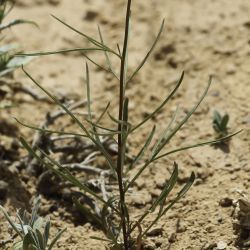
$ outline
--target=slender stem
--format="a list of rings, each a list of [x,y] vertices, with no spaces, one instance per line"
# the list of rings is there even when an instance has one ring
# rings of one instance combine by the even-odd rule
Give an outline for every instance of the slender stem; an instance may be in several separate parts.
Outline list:
[[[125,250],[129,250],[129,246],[127,230],[126,218],[125,195],[123,183],[123,173],[124,157],[123,153],[124,151],[125,143],[123,143],[123,136],[122,134],[124,127],[120,122],[118,125],[118,131],[120,132],[118,135],[118,150],[117,169],[117,173],[119,186],[120,202],[120,216],[121,218],[123,235],[124,245]],[[123,118],[124,109],[123,111],[124,103],[124,96],[125,92],[124,89],[124,85],[126,77],[126,59],[128,42],[129,24],[130,15],[131,1],[133,0],[128,0],[127,5],[126,17],[125,30],[123,49],[121,60],[120,75],[120,85],[119,108],[119,114],[118,118],[121,122],[122,121],[124,117]]]

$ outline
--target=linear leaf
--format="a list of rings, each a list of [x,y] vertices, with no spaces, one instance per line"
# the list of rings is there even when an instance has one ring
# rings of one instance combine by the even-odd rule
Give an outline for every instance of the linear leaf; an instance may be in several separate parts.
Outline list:
[[[177,107],[175,112],[172,118],[168,124],[166,128],[163,132],[161,136],[160,136],[158,140],[154,146],[152,150],[151,158],[153,158],[155,153],[160,145],[163,143],[169,130],[174,122],[175,122],[177,115],[178,111],[178,107]]]
[[[70,25],[63,21],[57,17],[53,15],[51,16],[61,23],[75,32],[84,37],[90,42],[98,47],[102,48],[104,51],[104,49],[116,55],[120,58],[120,56],[114,51],[105,45],[96,40],[97,39],[92,38],[89,36],[81,32]]]
[[[195,174],[192,172],[190,177],[188,181],[185,185],[180,191],[174,199],[156,218],[147,228],[142,235],[142,237],[150,230],[153,225],[155,225],[160,218],[167,213],[168,210],[173,207],[173,205],[179,201],[187,192],[190,189],[194,182],[195,178]]]
[[[14,118],[17,122],[23,126],[34,130],[39,131],[43,133],[59,134],[60,135],[72,135],[82,137],[87,137],[86,135],[72,132],[68,132],[58,131],[46,129],[38,127],[31,125],[26,124],[22,122],[16,118]]]
[[[103,145],[101,144],[97,141],[91,135],[79,119],[64,105],[54,96],[48,91],[39,84],[29,73],[25,71],[23,67],[22,68],[24,72],[30,79],[36,85],[59,106],[72,118],[72,120],[76,122],[80,128],[84,131],[86,135],[97,147],[102,153],[105,157],[113,173],[114,175],[115,173],[115,167],[112,161],[111,157],[108,152],[104,149]]]
[[[46,223],[45,224],[43,237],[44,239],[44,245],[47,246],[49,238],[50,229],[51,225],[50,219],[48,218]]]
[[[156,128],[156,126],[153,126],[153,128],[148,137],[144,145],[138,153],[132,163],[130,164],[129,169],[132,169],[143,156],[145,152],[149,146],[151,142],[155,132]]]
[[[97,51],[102,51],[105,49],[99,48],[74,48],[70,49],[64,49],[53,51],[41,52],[25,53],[18,53],[14,56],[43,56],[50,55],[61,54],[73,52],[80,52]]]
[[[59,163],[54,160],[44,152],[40,150],[38,151],[44,156],[54,165],[58,167],[60,169],[57,169],[53,167],[36,154],[36,153],[24,139],[24,138],[21,137],[20,140],[21,143],[33,157],[40,161],[43,164],[50,170],[52,171],[65,180],[66,180],[73,184],[82,190],[83,190],[93,196],[100,201],[105,204],[108,203],[105,201],[94,192],[85,185],[83,184],[71,174],[69,170],[60,165]]]
[[[154,161],[155,161],[168,155],[178,152],[186,150],[193,148],[209,145],[216,144],[223,141],[227,140],[236,135],[242,132],[244,130],[241,130],[229,135],[221,138],[219,139],[203,142],[195,144],[188,146],[183,147],[175,149],[176,150],[172,150],[159,156],[154,159]]]
[[[160,29],[154,42],[150,49],[142,61],[131,76],[129,78],[127,81],[127,83],[131,81],[143,66],[147,60],[148,58],[151,54],[160,38],[161,35],[164,27],[165,20],[164,18],[160,27]]]
[[[168,195],[174,187],[177,181],[178,175],[178,166],[175,161],[174,164],[174,170],[170,178],[167,182],[167,183],[159,196],[154,203],[151,208],[151,212],[153,212],[158,205],[164,200],[165,200]]]
[[[21,233],[17,228],[15,225],[15,224],[10,217],[4,208],[0,205],[0,209],[3,213],[5,217],[11,226],[19,236],[23,239],[23,235]]]
[[[177,84],[170,94],[168,96],[158,107],[141,122],[137,125],[131,128],[131,133],[141,126],[150,119],[162,109],[172,97],[176,92],[180,86],[183,80],[184,76],[184,72],[182,72],[181,76]]]
[[[114,70],[112,65],[108,54],[107,51],[104,51],[105,56],[109,71],[115,76],[115,78],[119,80],[118,76],[117,75]],[[98,24],[98,29],[99,35],[101,42],[102,45],[104,45],[103,37],[101,31],[100,27]]]
[[[48,248],[48,250],[51,250],[55,244],[59,239],[63,233],[67,230],[67,228],[63,228],[65,229],[60,230],[53,239]]]
[[[171,139],[180,129],[189,119],[191,116],[197,109],[205,97],[208,91],[211,84],[211,82],[212,78],[210,77],[208,84],[204,92],[200,98],[197,103],[187,114],[182,120],[183,121],[179,122],[175,127],[170,133],[164,141],[164,143],[158,147],[157,151],[155,152],[154,156],[157,156],[159,153],[164,147]]]

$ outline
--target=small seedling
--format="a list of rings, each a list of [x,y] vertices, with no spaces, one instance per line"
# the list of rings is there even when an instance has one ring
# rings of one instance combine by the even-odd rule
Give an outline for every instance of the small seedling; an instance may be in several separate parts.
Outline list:
[[[218,136],[216,137],[220,138],[224,137],[228,135],[228,128],[229,116],[230,115],[226,114],[223,116],[217,111],[215,110],[213,114],[213,127]]]
[[[33,205],[31,216],[25,210],[21,216],[19,210],[16,215],[16,219],[14,220],[10,217],[4,208],[0,205],[0,209],[3,213],[6,219],[9,223],[11,227],[15,232],[20,239],[17,243],[14,244],[13,249],[16,250],[51,250],[59,239],[66,228],[59,231],[53,239],[49,241],[51,222],[49,216],[45,219],[38,216],[38,212],[40,204],[40,197],[36,197],[34,201],[34,207]]]

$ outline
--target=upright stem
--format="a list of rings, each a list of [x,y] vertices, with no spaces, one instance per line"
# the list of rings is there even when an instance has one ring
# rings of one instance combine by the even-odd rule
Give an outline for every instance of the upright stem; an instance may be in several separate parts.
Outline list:
[[[126,219],[127,219],[126,212],[125,199],[125,195],[123,183],[123,175],[124,157],[123,153],[124,151],[125,143],[123,143],[123,124],[119,123],[118,126],[118,131],[121,131],[118,135],[118,150],[117,169],[117,173],[119,186],[120,202],[120,216],[121,218],[123,235],[124,245],[125,250],[129,250],[129,244],[128,239]],[[128,0],[127,5],[125,31],[124,39],[122,56],[121,60],[120,75],[120,87],[119,92],[120,90],[119,101],[119,121],[123,121],[123,117],[124,109],[123,111],[124,103],[124,96],[125,92],[124,90],[126,75],[125,68],[126,70],[126,60],[128,41],[129,25],[130,15],[131,1],[133,0]]]

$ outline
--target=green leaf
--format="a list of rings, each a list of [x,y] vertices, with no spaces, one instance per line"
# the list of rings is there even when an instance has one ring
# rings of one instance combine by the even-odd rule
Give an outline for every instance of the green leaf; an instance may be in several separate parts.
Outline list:
[[[162,144],[158,147],[157,151],[154,155],[154,157],[156,157],[164,147],[171,139],[181,128],[189,119],[191,116],[197,109],[205,97],[208,91],[211,84],[211,82],[212,78],[210,77],[208,84],[204,92],[200,98],[197,103],[187,114],[182,120],[182,121],[178,123],[175,127],[169,134]]]
[[[47,133],[63,135],[72,135],[82,137],[86,137],[84,138],[88,137],[86,135],[72,132],[68,132],[60,131],[51,130],[43,128],[37,127],[33,125],[29,125],[22,122],[16,118],[14,118],[16,121],[17,122],[23,126],[29,128],[33,130],[39,131],[43,133]]]
[[[34,235],[32,231],[28,230],[30,231],[25,235],[23,242],[23,250],[41,250],[37,247],[38,245],[38,244],[37,240],[36,240]]]
[[[176,162],[174,162],[174,170],[170,178],[167,182],[164,188],[159,196],[154,203],[151,208],[151,212],[155,212],[154,211],[159,204],[163,204],[167,197],[174,187],[177,181],[178,175],[178,166]]]
[[[21,56],[19,57],[14,57],[11,59],[9,61],[6,66],[8,68],[14,68],[14,69],[22,66],[23,65],[27,64],[28,63],[32,60],[32,58],[25,56]]]
[[[164,27],[165,20],[165,18],[162,22],[160,29],[154,42],[150,49],[142,61],[131,76],[129,78],[127,81],[127,83],[131,81],[143,66],[144,65],[148,58],[151,54],[160,38],[161,35]]]
[[[33,230],[37,230],[41,231],[43,229],[44,223],[44,219],[42,217],[38,217],[35,221],[33,227],[32,226]]]
[[[98,237],[94,236],[90,236],[90,238],[96,240],[106,242],[113,243],[113,241],[111,240]]]
[[[221,123],[221,127],[224,132],[228,131],[227,130],[227,125],[229,121],[229,115],[227,114],[225,114],[222,119]]]
[[[159,147],[163,144],[167,137],[167,133],[168,134],[170,129],[172,125],[175,121],[177,116],[178,111],[178,107],[177,107],[175,112],[172,118],[168,124],[166,128],[155,144],[152,150],[151,159],[154,158],[154,157],[157,153],[159,149]]]
[[[23,239],[23,235],[22,234],[17,228],[15,224],[10,217],[4,208],[0,205],[0,209],[3,213],[5,217],[11,226],[18,235]]]
[[[115,78],[119,80],[119,78],[115,72],[112,65],[108,54],[107,51],[104,51],[104,53],[108,67],[108,71],[112,73]],[[100,27],[98,24],[98,29],[99,35],[101,42],[102,45],[105,46],[104,43],[103,38]]]
[[[129,169],[132,169],[143,156],[145,152],[148,148],[151,142],[155,132],[156,128],[156,126],[153,126],[153,128],[150,133],[145,143],[141,149],[136,156],[132,163],[130,164]]]
[[[158,107],[141,122],[132,128],[131,129],[131,133],[135,131],[136,129],[140,127],[145,123],[159,112],[167,103],[173,96],[176,92],[180,86],[183,80],[184,76],[184,72],[182,72],[182,74],[177,84],[170,94],[168,96]]]
[[[23,67],[22,68],[24,72],[35,85],[36,85],[49,97],[59,106],[65,111],[80,128],[84,131],[86,135],[97,147],[105,157],[115,177],[115,166],[110,155],[105,149],[101,143],[99,142],[93,137],[91,135],[79,119],[64,105],[54,96],[48,91],[39,84],[29,73],[25,71]]]
[[[187,150],[193,148],[209,145],[216,144],[220,142],[225,141],[238,134],[242,132],[244,130],[241,130],[234,133],[224,137],[219,138],[219,139],[207,141],[199,143],[198,143],[191,145],[178,148],[165,153],[153,159],[155,160],[152,161],[155,161],[168,155],[178,152]]]
[[[46,223],[45,224],[43,237],[44,241],[44,245],[47,246],[49,238],[51,224],[50,219],[48,216]]]
[[[38,196],[34,199],[32,211],[31,218],[29,225],[33,228],[33,227],[35,223],[38,218],[38,215],[37,215],[41,200],[41,198],[42,197]],[[40,221],[37,222],[40,223]],[[37,225],[38,227],[38,224]]]
[[[105,49],[99,48],[75,48],[71,49],[64,49],[53,51],[41,52],[25,53],[17,53],[16,56],[18,57],[22,56],[20,57],[27,56],[25,57],[32,56],[43,56],[50,55],[61,54],[73,52],[81,52],[98,51],[102,51]]]
[[[108,103],[103,111],[99,117],[96,122],[96,124],[99,124],[102,119],[106,113],[108,109],[110,106],[110,102],[108,102]]]
[[[15,20],[14,20],[10,22],[9,23],[4,25],[0,25],[0,32],[4,30],[5,29],[9,28],[16,25],[25,24],[31,24],[37,27],[39,27],[35,22],[23,19],[17,19]]]
[[[185,185],[180,191],[174,199],[175,200],[171,201],[169,205],[164,209],[163,210],[162,206],[160,210],[161,212],[155,219],[147,228],[142,235],[142,237],[146,235],[146,234],[152,227],[152,226],[156,224],[160,218],[166,214],[169,209],[173,207],[173,205],[179,201],[187,192],[191,187],[192,186],[195,179],[195,174],[192,172],[190,177],[188,181]]]
[[[60,230],[53,239],[48,248],[48,250],[51,250],[55,244],[60,238],[63,233],[67,230],[65,227],[64,229]]]
[[[42,233],[37,229],[34,230],[38,240],[39,244],[41,250],[44,250],[46,246],[44,243],[44,239]]]
[[[18,45],[16,44],[7,44],[0,47],[0,54],[2,54],[12,51],[14,49],[18,48]]]
[[[18,241],[20,242],[15,243],[13,247],[13,250],[23,250],[23,241]]]
[[[71,174],[69,170],[60,165],[59,163],[54,160],[44,152],[40,150],[39,151],[42,155],[48,159],[52,164],[58,167],[58,169],[57,169],[53,167],[42,159],[42,158],[37,155],[37,154],[21,136],[20,141],[21,143],[32,156],[38,160],[43,164],[50,170],[52,171],[65,180],[69,181],[71,183],[82,190],[83,190],[91,195],[100,201],[105,204],[107,204],[107,202],[105,201],[89,188],[85,185],[83,184]],[[116,212],[118,211],[116,210],[115,210]]]

